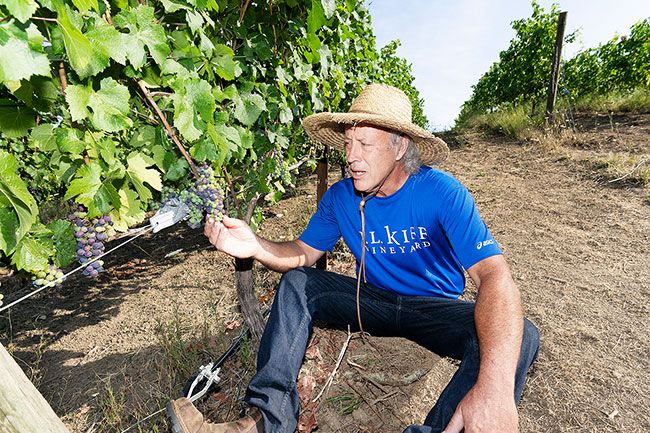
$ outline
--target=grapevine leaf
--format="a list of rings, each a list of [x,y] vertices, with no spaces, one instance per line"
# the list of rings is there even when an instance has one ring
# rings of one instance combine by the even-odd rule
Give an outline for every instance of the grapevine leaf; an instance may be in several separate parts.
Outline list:
[[[154,144],[157,140],[157,135],[156,128],[150,125],[144,125],[136,130],[134,134],[131,137],[129,143],[132,148],[140,148],[144,146],[150,146]]]
[[[235,105],[235,110],[234,114],[235,118],[245,125],[249,126],[254,123],[262,112],[266,110],[266,103],[260,95],[248,93],[249,94],[241,94],[240,97],[234,99]]]
[[[312,1],[312,6],[308,14],[307,20],[308,28],[308,33],[314,33],[317,31],[327,23],[327,17],[326,17],[322,2],[317,0]]]
[[[76,122],[87,118],[90,114],[87,108],[90,96],[93,92],[92,88],[82,85],[69,85],[66,90],[65,94],[65,98],[68,105],[72,120]]]
[[[98,189],[91,203],[88,207],[88,216],[91,217],[104,215],[109,213],[112,208],[119,209],[121,203],[118,192],[113,184],[110,180],[105,180]]]
[[[68,154],[72,156],[77,157],[84,151],[86,147],[86,143],[84,141],[80,140],[76,133],[76,130],[71,128],[60,128],[57,132],[57,144],[59,151],[65,154]]]
[[[166,39],[166,35],[162,26],[156,22],[153,7],[142,5],[137,7],[124,10],[113,19],[114,23],[118,26],[129,29],[131,40],[138,40],[141,45],[145,45],[153,58],[159,65],[163,64],[170,53],[170,49]],[[144,59],[140,58],[134,62],[132,58],[127,56],[137,70],[144,64]],[[135,45],[128,48],[134,49]]]
[[[138,198],[138,194],[134,191],[124,185],[119,191],[120,207],[119,209],[110,213],[113,218],[114,228],[119,231],[125,231],[130,227],[143,221],[145,217],[145,213],[141,202]]]
[[[219,87],[214,87],[212,91],[215,98],[217,102],[221,103],[227,99],[234,100],[238,95],[238,91],[235,85],[233,83],[222,91]]]
[[[9,208],[0,207],[0,250],[7,256],[11,254],[16,246],[18,229],[19,229],[19,221],[15,212]]]
[[[190,150],[190,154],[195,160],[200,162],[208,160],[209,161],[218,161],[219,157],[219,152],[216,145],[221,145],[223,140],[219,137],[214,137],[210,130],[214,130],[211,124],[208,128],[208,133],[211,139],[206,139],[198,141]]]
[[[78,170],[76,174],[76,178],[72,181],[66,192],[65,196],[65,200],[77,197],[76,201],[88,207],[92,201],[94,196],[101,185],[101,168],[97,163],[93,162],[92,163],[85,165]]]
[[[336,1],[334,0],[321,0],[322,7],[324,12],[325,16],[328,20],[331,19],[335,11],[336,7]]]
[[[27,79],[34,75],[50,76],[50,67],[47,55],[42,52],[36,50],[30,46],[27,32],[9,32],[0,27],[0,82],[5,84]],[[12,85],[15,91],[20,85]],[[34,26],[34,32],[38,32]]]
[[[164,176],[171,181],[177,181],[186,177],[189,169],[189,163],[183,158],[180,159],[176,158],[172,160],[172,161]]]
[[[98,1],[96,0],[72,0],[72,2],[76,7],[79,11],[84,12],[92,9],[93,10],[97,12],[99,12],[99,8]]]
[[[172,98],[174,105],[174,125],[185,139],[192,142],[200,138],[201,132],[195,125],[195,116],[190,102],[181,95],[175,94]]]
[[[146,202],[152,198],[152,195],[149,189],[143,183],[147,183],[153,188],[158,191],[162,190],[162,185],[160,173],[154,169],[146,168],[154,164],[153,160],[142,153],[136,152],[132,152],[127,159],[127,169],[126,174],[128,179],[133,185],[138,193],[141,200]]]
[[[200,13],[196,11],[191,10],[187,10],[186,15],[186,21],[192,33],[195,34],[203,25],[205,21]]]
[[[47,270],[49,263],[49,257],[55,253],[49,245],[30,236],[24,236],[18,243],[12,258],[11,263],[15,266],[17,270],[24,270],[31,273]]]
[[[205,129],[205,123],[211,121],[214,111],[216,107],[214,97],[212,94],[210,85],[205,80],[177,80],[173,86],[176,92],[172,97],[175,112],[174,117],[174,126],[178,129],[185,139],[192,142],[197,140]]]
[[[25,136],[29,133],[30,128],[36,125],[36,117],[37,113],[33,110],[23,105],[12,105],[14,106],[1,105],[5,102],[12,104],[15,104],[11,101],[0,100],[0,132],[9,138],[17,138]]]
[[[128,35],[120,33],[115,27],[107,24],[102,20],[96,20],[96,26],[88,31],[85,35],[93,47],[105,56],[113,59],[121,65],[126,65],[128,48],[132,46],[129,42],[130,38]],[[143,55],[143,48],[140,57],[141,59]],[[133,57],[138,58],[136,53]]]
[[[0,5],[6,6],[8,11],[12,15],[21,22],[24,23],[29,19],[38,8],[38,4],[33,0],[0,0]]]
[[[133,124],[132,120],[128,117],[130,113],[129,101],[130,95],[127,87],[120,84],[112,78],[104,78],[100,84],[100,90],[90,95],[88,101],[88,105],[92,110],[92,120],[95,127],[108,132],[116,132],[125,129]]]
[[[82,204],[88,208],[88,216],[92,217],[108,213],[112,207],[117,208],[120,203],[119,197],[110,177],[102,181],[101,176],[102,170],[98,163],[94,162],[82,167],[77,171],[75,179],[71,182],[65,195],[65,199],[75,198],[76,202]]]
[[[156,145],[151,148],[152,154],[152,158],[154,162],[159,169],[163,171],[167,168],[167,161],[168,151],[161,145]]]
[[[52,152],[58,148],[57,145],[56,135],[54,130],[55,126],[51,124],[42,124],[33,128],[29,140],[32,147],[46,153]]]
[[[68,12],[72,13],[68,7],[59,4],[57,8],[57,22],[62,33],[67,54],[73,68],[81,78],[95,75],[105,69],[109,63],[108,56],[103,53],[94,47],[89,40],[71,20]]]
[[[163,0],[161,1],[166,12],[171,13],[175,12],[179,10],[191,10],[188,6],[181,3],[169,0]]]
[[[234,53],[230,47],[222,44],[216,44],[214,47],[214,51],[210,63],[213,67],[216,73],[222,78],[228,81],[232,81],[235,77],[236,74],[235,70]]]
[[[56,219],[46,226],[52,233],[52,238],[54,242],[54,246],[56,251],[55,258],[55,264],[59,267],[65,267],[72,263],[75,259],[76,243],[74,236],[74,226],[69,222],[64,220]]]

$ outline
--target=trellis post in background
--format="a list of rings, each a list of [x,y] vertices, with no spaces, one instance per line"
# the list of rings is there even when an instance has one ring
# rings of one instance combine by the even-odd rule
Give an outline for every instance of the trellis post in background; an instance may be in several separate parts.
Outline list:
[[[561,54],[566,23],[566,19],[568,12],[564,11],[559,14],[557,27],[556,40],[551,73],[549,86],[547,94],[546,116],[546,121],[547,125],[552,119],[557,92]]]
[[[328,158],[329,146],[325,145],[323,157],[318,160],[317,167],[318,182],[317,187],[317,202],[319,202],[327,190],[328,186]],[[317,261],[316,266],[317,269],[326,270],[327,264],[327,253],[324,253],[322,257]]]
[[[0,431],[4,433],[33,433],[37,432],[60,433],[70,433],[63,423],[57,416],[47,402],[2,345],[0,343]]]

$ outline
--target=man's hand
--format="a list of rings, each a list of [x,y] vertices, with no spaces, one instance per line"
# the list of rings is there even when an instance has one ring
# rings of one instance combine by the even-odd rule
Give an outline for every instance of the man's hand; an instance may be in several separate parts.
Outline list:
[[[259,243],[257,238],[250,228],[244,221],[224,216],[223,220],[218,223],[211,219],[207,220],[205,225],[204,232],[211,242],[217,249],[226,253],[234,257],[243,259],[253,257],[257,252],[259,247]]]
[[[443,433],[460,433],[463,428],[466,433],[518,433],[518,415],[512,391],[497,391],[485,389],[477,383],[467,394],[458,405],[455,412]]]

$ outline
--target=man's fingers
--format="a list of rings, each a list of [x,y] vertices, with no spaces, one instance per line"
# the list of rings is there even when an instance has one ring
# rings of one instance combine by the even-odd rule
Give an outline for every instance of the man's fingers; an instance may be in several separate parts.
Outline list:
[[[459,405],[451,419],[446,427],[442,433],[460,433],[463,428],[463,418],[462,413]]]

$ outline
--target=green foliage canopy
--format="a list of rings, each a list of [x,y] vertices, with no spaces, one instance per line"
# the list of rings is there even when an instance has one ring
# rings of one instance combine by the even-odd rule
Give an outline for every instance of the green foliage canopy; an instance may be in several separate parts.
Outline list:
[[[74,259],[70,251],[71,230],[66,220],[41,221],[43,205],[56,198],[85,206],[90,217],[109,213],[120,231],[143,221],[151,202],[157,200],[163,184],[179,188],[191,178],[190,166],[168,135],[161,119],[146,98],[151,96],[193,160],[208,163],[224,173],[224,182],[231,182],[238,202],[246,204],[258,196],[274,202],[293,182],[296,167],[313,164],[319,148],[306,138],[299,121],[313,112],[325,110],[345,111],[362,86],[372,81],[387,82],[403,89],[413,101],[416,123],[427,125],[408,62],[396,56],[397,42],[379,51],[375,45],[369,13],[360,0],[333,0],[250,2],[231,0],[0,0],[0,240],[0,262],[33,273],[46,269],[49,262],[64,267]]]

